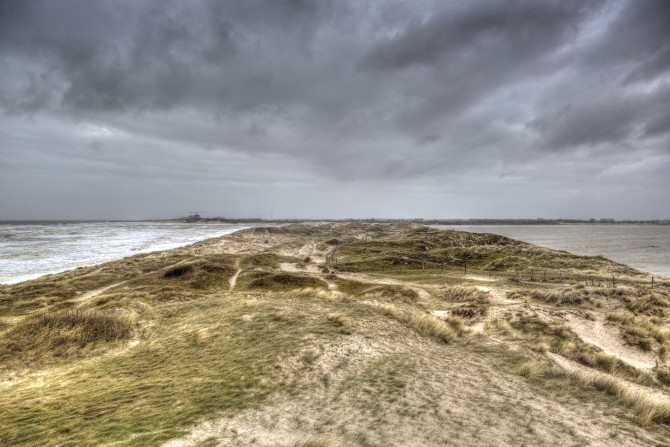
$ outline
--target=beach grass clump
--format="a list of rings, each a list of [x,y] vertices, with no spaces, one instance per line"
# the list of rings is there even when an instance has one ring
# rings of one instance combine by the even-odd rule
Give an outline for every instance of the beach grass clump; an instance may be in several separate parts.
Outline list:
[[[489,296],[488,292],[483,291],[475,287],[455,286],[451,287],[447,287],[442,290],[438,296],[445,301],[456,302],[474,302],[480,304],[485,304],[489,303]]]
[[[0,362],[7,364],[35,364],[50,359],[76,357],[88,348],[101,343],[110,342],[129,338],[132,332],[132,323],[129,318],[95,311],[70,310],[61,312],[49,312],[20,322],[5,333],[0,343]]]
[[[511,294],[512,297],[519,296],[527,296],[536,301],[557,306],[566,305],[580,305],[592,302],[588,289],[580,288],[574,288],[570,287],[556,290],[533,290],[529,292],[519,292]]]
[[[309,276],[290,273],[276,273],[256,272],[248,283],[248,288],[254,290],[285,291],[299,289],[322,289],[326,287],[326,283],[319,279]]]
[[[401,309],[391,304],[376,304],[374,307],[384,315],[392,318],[423,336],[429,337],[447,343],[455,340],[462,332],[462,322],[459,318],[454,318],[448,322],[439,319],[431,315],[423,314],[419,314],[409,311]]]
[[[248,255],[243,258],[240,263],[241,267],[247,269],[257,269],[261,268],[268,269],[274,269],[278,268],[279,264],[282,260],[280,256],[274,253],[258,253],[256,254]]]
[[[150,286],[154,283],[163,287],[165,283],[170,284],[173,288],[189,290],[187,289],[205,290],[215,287],[227,287],[229,279],[233,276],[236,270],[231,259],[227,257],[217,256],[212,256],[190,264],[182,264],[173,266],[164,271],[160,277],[164,282],[157,282],[145,277],[134,281],[133,283],[145,287]]]
[[[350,295],[357,296],[362,294],[366,291],[376,286],[373,284],[354,280],[344,279],[339,277],[335,275],[329,275],[324,278],[333,281],[336,285],[338,290],[342,292]]]
[[[665,357],[670,347],[670,331],[665,325],[662,319],[655,316],[643,318],[619,311],[607,315],[606,320],[609,322],[618,324],[621,330],[621,334],[625,342],[635,347],[636,346],[645,351],[650,351],[657,348],[660,357]]]
[[[661,293],[652,291],[645,291],[636,296],[631,296],[629,295],[622,297],[627,309],[636,314],[649,315],[653,315],[663,317],[670,307],[670,301],[667,296]]]
[[[494,260],[483,266],[483,270],[490,271],[520,271],[528,268],[529,264],[529,260],[523,258],[519,256],[512,255],[510,256],[505,256]]]
[[[399,285],[388,285],[375,286],[366,290],[363,294],[366,297],[377,298],[382,299],[387,301],[409,303],[414,303],[418,301],[419,295],[415,290]]]
[[[545,359],[527,359],[519,358],[517,366],[512,366],[512,372],[541,385],[543,389],[572,390],[579,390],[583,393],[589,390],[604,394],[631,412],[634,419],[640,426],[648,426],[654,424],[670,424],[670,399],[654,396],[643,390],[632,388],[627,382],[605,374],[579,370],[568,371]]]
[[[451,315],[464,319],[472,320],[486,316],[488,312],[488,306],[468,305],[461,307],[455,308],[451,310]]]

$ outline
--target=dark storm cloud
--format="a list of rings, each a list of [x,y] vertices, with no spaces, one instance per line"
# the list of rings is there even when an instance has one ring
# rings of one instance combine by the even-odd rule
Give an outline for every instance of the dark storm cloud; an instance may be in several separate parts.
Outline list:
[[[590,198],[638,175],[636,194],[649,197],[648,215],[668,215],[668,204],[659,210],[650,200],[670,185],[662,170],[670,165],[670,7],[666,0],[554,1],[371,1],[99,1],[5,1],[0,4],[0,126],[3,179],[0,186],[15,191],[23,177],[35,183],[32,196],[38,199],[40,188],[61,181],[64,197],[97,178],[96,187],[112,198],[115,186],[132,178],[142,199],[128,200],[132,209],[146,209],[146,201],[160,196],[158,183],[169,190],[193,191],[183,197],[213,197],[209,192],[227,187],[249,200],[224,197],[224,204],[237,203],[239,214],[258,212],[276,199],[286,209],[301,209],[296,195],[305,193],[306,184],[315,193],[313,207],[301,215],[337,215],[326,203],[345,205],[344,213],[370,209],[385,215],[491,215],[486,210],[508,209],[511,216],[588,210]],[[531,184],[537,199],[559,189],[576,193],[556,198],[564,207],[549,202],[537,211],[515,200],[516,192]],[[3,194],[9,206],[19,203],[19,193]],[[471,206],[456,199],[465,184]],[[399,199],[398,209],[382,198],[389,194]],[[490,208],[492,196],[503,200],[498,208]],[[91,205],[91,215],[104,215],[104,210]],[[153,211],[167,213],[170,204]]]
[[[453,64],[473,62],[484,64],[491,60],[506,59],[513,63],[537,57],[546,51],[555,49],[561,38],[571,38],[578,29],[579,22],[589,9],[594,9],[598,2],[548,1],[544,2],[524,1],[494,1],[481,3],[463,4],[457,9],[441,11],[426,19],[410,21],[402,31],[377,44],[370,52],[366,62],[381,69],[392,68],[405,68],[412,65],[434,65],[441,61]]]

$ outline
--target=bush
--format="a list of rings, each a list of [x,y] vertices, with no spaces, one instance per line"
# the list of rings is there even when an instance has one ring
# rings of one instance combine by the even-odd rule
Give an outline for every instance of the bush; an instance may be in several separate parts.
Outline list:
[[[168,279],[182,277],[190,274],[194,271],[194,267],[191,265],[181,265],[179,266],[175,266],[169,269],[165,272],[163,276]]]

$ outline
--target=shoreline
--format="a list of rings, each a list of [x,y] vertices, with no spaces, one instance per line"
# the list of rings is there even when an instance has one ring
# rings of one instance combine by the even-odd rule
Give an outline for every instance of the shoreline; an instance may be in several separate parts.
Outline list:
[[[76,266],[59,269],[45,273],[39,273],[26,278],[22,278],[18,280],[10,280],[7,282],[0,282],[0,286],[5,285],[13,285],[22,283],[28,281],[33,281],[48,276],[76,270],[81,268],[98,267],[106,263],[117,261],[140,254],[165,252],[195,244],[201,243],[224,236],[249,228],[265,228],[261,224],[245,221],[244,224],[250,224],[246,227],[237,229],[234,232],[212,237],[207,237],[203,239],[178,245],[168,248],[162,248],[154,250],[150,249],[146,251],[128,252],[124,256],[101,260],[100,262],[86,263],[82,263]],[[643,267],[619,260],[614,261],[635,269],[645,274],[662,280],[670,278],[670,274],[663,274],[647,270]],[[198,225],[219,224],[240,225],[241,223],[205,221],[195,222],[181,222],[173,221],[169,222],[157,221],[144,221],[144,222]],[[564,250],[563,248],[550,246],[547,244],[538,243],[516,237],[499,233],[494,233],[542,247],[554,250]],[[461,230],[457,227],[453,229],[449,228],[443,228],[443,225],[435,226],[421,223],[418,225],[425,225],[429,228],[435,228],[444,231],[454,230],[458,231],[473,232],[467,229]],[[326,224],[331,223],[340,224],[353,223],[353,224],[366,222],[360,222],[338,221],[334,222],[328,221],[305,221],[306,224],[322,223]],[[583,256],[600,256],[595,253],[577,253],[573,250],[565,250],[572,254]],[[269,226],[266,228],[272,228],[280,225],[278,220],[275,225]],[[479,226],[486,227],[486,225],[474,225],[470,224],[470,226]],[[129,221],[127,222],[137,223],[137,221]],[[564,225],[576,225],[574,224],[561,224]],[[399,221],[398,223],[402,223],[407,221]],[[497,226],[491,223],[490,226]]]

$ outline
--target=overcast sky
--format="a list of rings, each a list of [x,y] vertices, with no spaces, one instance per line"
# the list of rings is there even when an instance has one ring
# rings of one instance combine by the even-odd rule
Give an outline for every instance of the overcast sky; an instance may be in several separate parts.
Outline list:
[[[670,218],[670,0],[594,1],[471,1],[340,1],[277,0],[201,1],[60,1],[1,0],[0,5],[0,219],[125,218],[177,217],[198,209],[206,216],[285,218],[395,217],[456,218]]]

